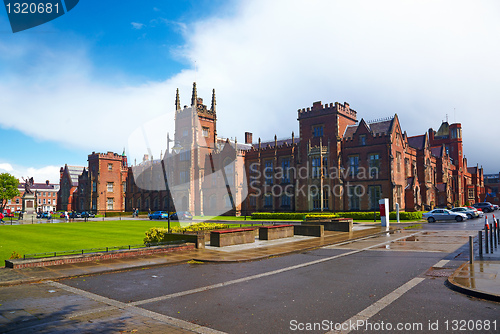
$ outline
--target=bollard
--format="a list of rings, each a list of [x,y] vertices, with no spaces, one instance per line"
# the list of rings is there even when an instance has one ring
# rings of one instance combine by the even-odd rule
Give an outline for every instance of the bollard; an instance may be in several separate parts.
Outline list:
[[[485,253],[488,254],[489,252],[489,248],[488,244],[489,242],[489,238],[488,234],[489,228],[488,229],[486,224],[485,229],[485,239],[484,237],[485,245]]]
[[[493,228],[491,228],[490,231],[490,250],[492,254],[494,250],[493,233],[494,235],[493,231]]]
[[[473,246],[473,237],[471,236],[469,236],[469,262],[472,266],[473,262],[473,253],[474,255]]]
[[[494,240],[493,242],[495,250],[497,249],[497,232],[498,228],[496,218],[493,222],[494,229],[492,230],[493,234],[493,240]]]
[[[500,243],[500,228],[499,230],[498,225],[500,225],[500,219],[497,219],[497,241],[499,245]]]
[[[478,246],[479,256],[481,256],[482,258],[483,252],[483,248],[482,250],[483,244],[482,246],[483,242],[482,241],[483,235],[482,231],[478,231]]]

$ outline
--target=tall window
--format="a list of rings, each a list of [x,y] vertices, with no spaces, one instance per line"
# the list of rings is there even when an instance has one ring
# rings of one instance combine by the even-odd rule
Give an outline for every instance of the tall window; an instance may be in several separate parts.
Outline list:
[[[179,157],[180,161],[189,161],[190,159],[190,151],[188,150],[184,150],[179,153]]]
[[[123,188],[122,190],[125,194],[126,190],[126,182],[122,182],[122,188]]]
[[[321,161],[319,156],[315,156],[317,157],[313,157],[311,163],[312,161],[312,175],[310,175],[314,178],[316,178],[320,177],[320,170],[321,166],[320,165],[320,161]]]
[[[112,163],[108,163],[107,167],[108,165],[108,171],[112,171],[113,167]]]
[[[323,125],[318,125],[313,127],[313,136],[316,137],[322,137],[323,135]]]
[[[378,176],[380,169],[380,157],[378,153],[373,153],[375,154],[370,154],[369,157],[370,176],[373,177],[378,177]]]
[[[397,186],[396,187],[396,200],[397,202],[400,206],[401,208],[402,202],[402,187],[403,186],[399,185]]]
[[[288,194],[284,193],[281,196],[281,207],[286,208],[290,208],[291,202],[291,198]]]
[[[359,138],[359,145],[364,146],[366,145],[366,135],[360,135]]]
[[[407,157],[405,160],[405,176],[406,178],[410,177],[411,173],[410,172],[410,167],[409,160]]]
[[[255,207],[256,205],[256,197],[258,197],[254,194],[250,194],[249,198],[249,202],[250,206]]]
[[[235,176],[234,169],[234,164],[232,163],[228,163],[224,168],[228,184],[229,186],[234,185],[234,180]]]
[[[189,180],[189,171],[180,171],[180,183],[187,183]]]
[[[378,209],[379,201],[381,198],[381,186],[369,186],[368,189],[369,198],[370,202],[370,209],[374,210],[377,209]]]
[[[321,204],[320,191],[318,191],[313,194],[313,209],[316,210],[320,210],[321,208]]]
[[[264,199],[264,206],[267,208],[271,208],[273,204],[272,201],[272,195],[270,193],[266,193],[268,194],[265,194]]]
[[[205,137],[209,137],[209,128],[207,127],[203,127],[202,130],[203,136]]]
[[[329,210],[329,197],[328,188],[324,188],[323,193],[323,209]]]
[[[107,182],[107,192],[113,192],[114,184],[113,182]]]
[[[360,198],[356,192],[354,186],[350,186],[348,192],[349,200],[349,204],[350,210],[359,210],[360,208]]]
[[[266,161],[265,164],[265,168],[264,172],[265,176],[265,181],[267,185],[272,185],[273,183],[273,165],[272,161]]]
[[[322,165],[323,171],[323,177],[327,177],[328,175],[328,158],[329,157],[325,156],[323,158],[323,167]]]
[[[107,210],[113,210],[113,198],[108,198],[107,201]]]
[[[396,152],[396,156],[397,170],[398,173],[401,172],[401,154],[400,152]]]
[[[288,158],[283,158],[281,162],[283,175],[281,183],[290,183],[290,177],[289,173],[290,165],[290,159]]]
[[[231,201],[231,199],[229,195],[224,195],[224,198],[225,208],[231,208],[233,207]]]
[[[357,175],[359,168],[359,156],[357,155],[353,156],[349,156],[349,167],[350,173],[352,176]]]

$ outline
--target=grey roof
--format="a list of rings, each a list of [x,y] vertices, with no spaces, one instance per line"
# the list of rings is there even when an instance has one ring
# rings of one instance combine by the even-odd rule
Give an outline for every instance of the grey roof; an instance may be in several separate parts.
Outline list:
[[[478,168],[476,167],[469,167],[468,166],[467,171],[472,174],[477,174],[478,172]]]
[[[408,140],[409,146],[417,149],[420,150],[424,148],[425,139],[425,135],[422,135],[418,136],[408,137]]]
[[[277,140],[277,145],[280,146],[286,144],[291,145],[292,143],[292,138],[286,138],[288,139],[283,139]],[[262,148],[266,148],[269,144],[270,147],[274,147],[275,141],[273,140],[271,141],[261,142],[261,146]],[[294,143],[297,144],[300,142],[300,138],[294,138]],[[258,149],[258,143],[254,144],[252,144],[254,148]]]
[[[394,119],[390,119],[392,120],[387,120],[376,122],[369,123],[365,123],[372,134],[372,135],[381,134],[388,134]],[[352,138],[354,134],[357,130],[359,125],[351,125],[346,128],[343,138]]]
[[[436,157],[441,158],[443,155],[443,151],[442,146],[435,146],[437,147],[432,147],[431,150],[431,154]]]
[[[78,177],[82,174],[83,170],[86,167],[76,166],[67,166],[68,172],[73,186],[78,186]]]

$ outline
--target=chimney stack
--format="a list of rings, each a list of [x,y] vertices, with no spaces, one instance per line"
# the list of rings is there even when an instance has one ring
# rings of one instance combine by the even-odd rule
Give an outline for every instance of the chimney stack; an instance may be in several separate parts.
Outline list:
[[[252,133],[250,132],[245,132],[245,144],[252,144]]]

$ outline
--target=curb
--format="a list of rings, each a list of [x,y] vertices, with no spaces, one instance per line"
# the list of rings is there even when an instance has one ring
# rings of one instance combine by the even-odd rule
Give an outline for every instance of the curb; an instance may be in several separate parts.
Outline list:
[[[459,268],[455,270],[455,272],[445,281],[445,285],[452,290],[467,295],[474,297],[492,301],[500,302],[500,295],[489,293],[476,289],[466,287],[454,281],[455,276],[458,272],[462,270],[462,268],[468,264],[468,262],[464,262]]]

